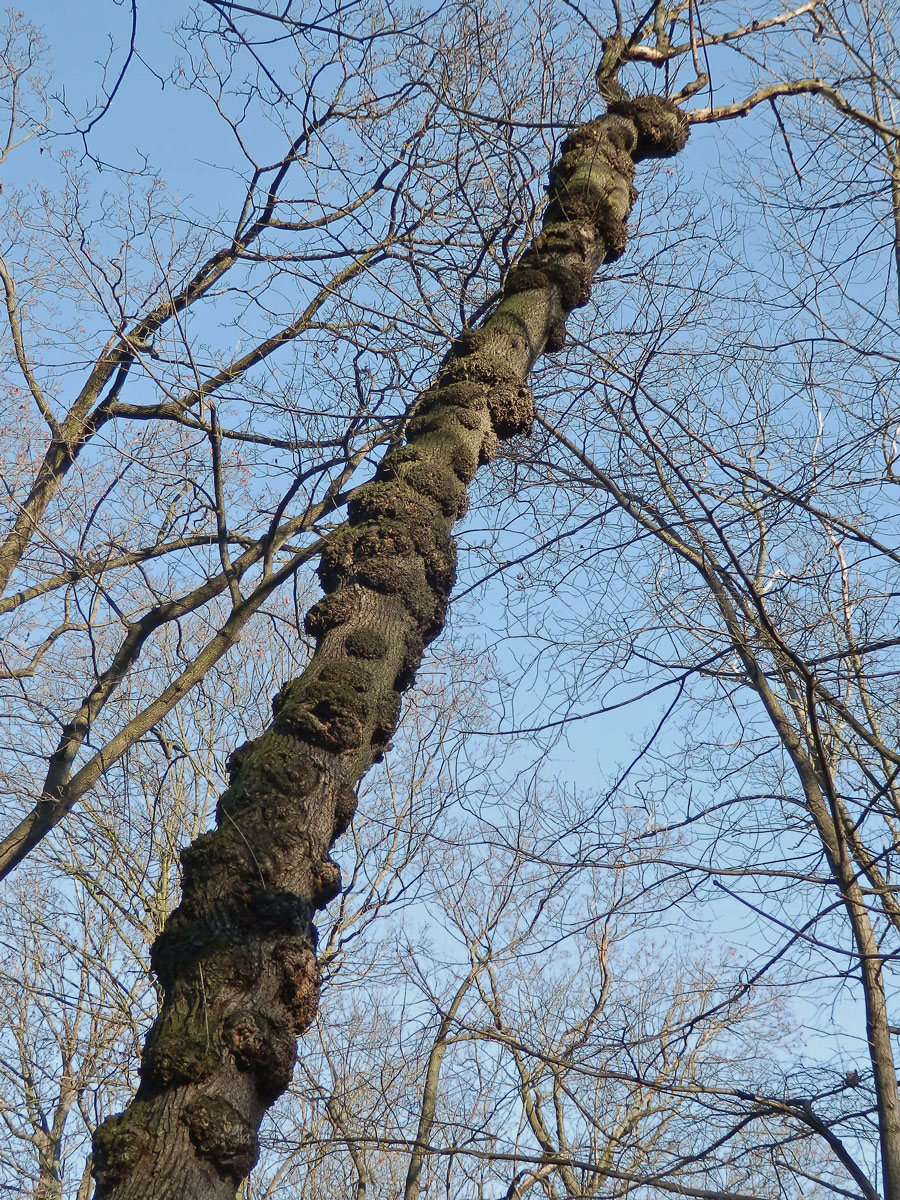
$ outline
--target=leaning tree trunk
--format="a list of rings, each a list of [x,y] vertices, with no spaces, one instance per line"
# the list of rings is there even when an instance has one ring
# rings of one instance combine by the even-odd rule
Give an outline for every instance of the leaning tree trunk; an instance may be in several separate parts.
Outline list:
[[[257,1129],[266,1110],[287,1086],[295,1063],[296,1038],[314,1018],[318,986],[313,917],[340,889],[340,875],[328,849],[354,816],[356,786],[388,744],[398,721],[401,693],[410,686],[426,646],[441,630],[456,566],[451,526],[465,512],[467,487],[480,463],[491,460],[501,440],[530,430],[534,402],[524,380],[542,351],[561,348],[568,311],[586,303],[595,270],[624,251],[635,161],[676,154],[686,142],[687,124],[673,104],[653,96],[611,103],[606,114],[569,135],[553,168],[544,227],[507,280],[501,302],[479,328],[467,330],[453,343],[434,382],[416,402],[404,445],[387,453],[373,479],[349,503],[346,523],[330,537],[319,568],[325,596],[305,618],[318,646],[306,671],[276,695],[270,729],[231,755],[230,785],[217,804],[217,827],[183,851],[182,899],[152,949],[152,964],[165,994],[159,1016],[146,1041],[138,1092],[125,1112],[104,1122],[94,1137],[96,1200],[231,1200],[258,1157]]]

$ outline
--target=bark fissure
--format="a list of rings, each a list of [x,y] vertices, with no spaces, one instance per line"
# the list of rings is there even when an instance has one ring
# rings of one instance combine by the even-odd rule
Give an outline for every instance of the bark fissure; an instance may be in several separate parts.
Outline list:
[[[314,914],[340,891],[340,873],[328,850],[354,816],[356,784],[388,747],[399,717],[401,693],[410,686],[427,644],[441,631],[456,569],[452,525],[465,513],[468,486],[480,463],[491,460],[502,440],[530,431],[534,403],[524,380],[540,353],[561,347],[567,313],[586,302],[597,267],[624,250],[636,160],[677,154],[687,139],[687,123],[672,103],[653,97],[611,104],[607,114],[570,134],[553,169],[544,226],[511,274],[500,303],[478,328],[465,330],[449,350],[435,381],[417,400],[402,444],[386,454],[372,482],[354,492],[344,525],[328,539],[319,570],[325,596],[307,615],[306,626],[318,645],[306,672],[276,695],[269,730],[237,750],[229,761],[230,785],[218,802],[216,828],[184,850],[182,899],[151,950],[163,997],[162,1009],[146,1043],[138,1093],[124,1113],[105,1122],[94,1137],[96,1200],[230,1200],[257,1158],[257,1128],[266,1109],[290,1082],[298,1035],[311,1023],[317,1003]]]

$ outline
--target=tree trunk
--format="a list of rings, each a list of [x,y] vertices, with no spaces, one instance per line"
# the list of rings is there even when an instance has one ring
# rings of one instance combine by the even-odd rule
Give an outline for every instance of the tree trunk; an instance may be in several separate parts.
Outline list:
[[[440,632],[456,568],[451,526],[465,512],[467,487],[479,463],[492,459],[500,440],[530,430],[534,402],[524,380],[541,352],[562,347],[566,314],[586,301],[599,263],[623,252],[636,160],[677,154],[687,139],[687,122],[674,106],[653,96],[610,104],[607,114],[570,135],[553,170],[544,226],[506,282],[502,300],[480,328],[465,331],[450,349],[435,383],[417,399],[404,444],[387,454],[372,481],[350,502],[346,523],[330,537],[319,568],[325,596],[306,616],[307,631],[317,639],[317,649],[304,675],[284,687],[273,701],[273,723],[262,736],[238,749],[229,761],[230,784],[217,806],[217,827],[184,850],[182,899],[151,950],[164,997],[159,1016],[146,1041],[138,1093],[125,1112],[104,1122],[94,1137],[96,1200],[230,1200],[258,1157],[257,1129],[265,1111],[290,1083],[297,1038],[315,1016],[318,986],[313,917],[340,889],[339,871],[327,852],[354,815],[356,785],[388,746],[398,720],[401,693],[410,686],[426,645]]]

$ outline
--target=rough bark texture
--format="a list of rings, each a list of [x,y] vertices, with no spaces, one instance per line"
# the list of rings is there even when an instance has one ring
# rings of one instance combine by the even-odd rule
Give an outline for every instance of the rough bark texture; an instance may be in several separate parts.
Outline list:
[[[408,425],[405,444],[391,451],[350,505],[346,522],[330,539],[319,568],[325,596],[306,617],[318,646],[307,670],[274,697],[272,725],[261,737],[237,749],[230,760],[230,785],[217,804],[217,827],[183,851],[183,899],[152,949],[152,964],[164,991],[164,1004],[144,1048],[139,1091],[125,1112],[100,1126],[93,1141],[97,1200],[231,1200],[257,1158],[257,1128],[267,1108],[288,1086],[298,1037],[316,1012],[318,985],[313,917],[340,890],[340,875],[328,849],[353,818],[356,784],[387,747],[398,720],[401,693],[411,684],[425,647],[441,629],[456,567],[451,526],[465,511],[468,486],[479,464],[493,457],[501,440],[530,431],[534,404],[524,379],[542,351],[561,347],[567,313],[586,302],[597,266],[624,250],[635,160],[676,154],[686,142],[687,125],[674,106],[653,96],[611,104],[606,115],[580,128],[568,138],[553,169],[544,227],[511,274],[501,302],[480,328],[465,331],[450,349],[435,383],[420,396]]]

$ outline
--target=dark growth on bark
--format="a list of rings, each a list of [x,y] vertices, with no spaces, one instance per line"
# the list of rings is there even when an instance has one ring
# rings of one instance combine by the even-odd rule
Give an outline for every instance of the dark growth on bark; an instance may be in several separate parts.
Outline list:
[[[146,1042],[138,1094],[124,1113],[105,1122],[94,1137],[96,1200],[230,1200],[257,1158],[257,1129],[266,1109],[290,1082],[298,1036],[315,1017],[318,992],[313,915],[340,891],[340,873],[328,850],[354,816],[356,784],[390,744],[400,713],[400,695],[412,682],[426,645],[441,631],[456,570],[452,524],[465,513],[468,486],[479,464],[493,458],[501,441],[530,431],[534,403],[524,380],[540,353],[563,345],[567,313],[587,302],[596,268],[624,250],[635,160],[677,153],[687,140],[687,124],[674,106],[653,96],[611,104],[608,114],[583,126],[567,138],[552,172],[544,226],[506,282],[501,302],[480,328],[464,331],[450,349],[433,384],[418,399],[402,445],[392,450],[349,505],[346,522],[329,540],[318,570],[325,595],[305,619],[318,647],[305,673],[277,693],[270,729],[231,754],[230,785],[217,803],[217,827],[183,851],[182,899],[152,949],[152,964],[165,994],[161,1012]]]

